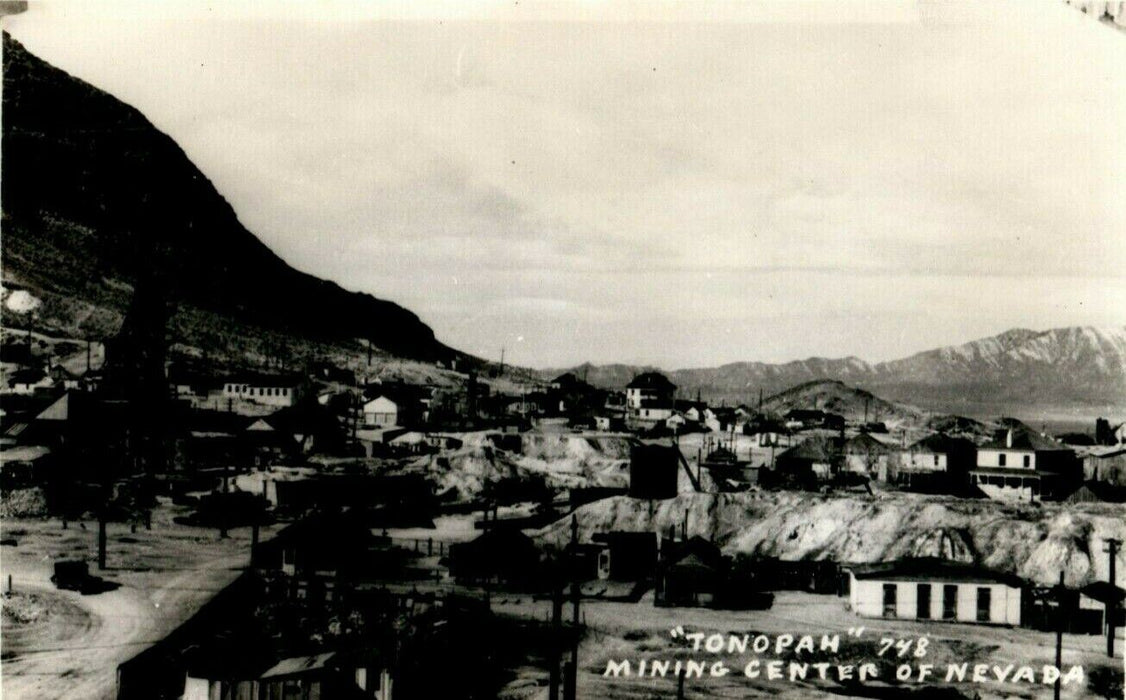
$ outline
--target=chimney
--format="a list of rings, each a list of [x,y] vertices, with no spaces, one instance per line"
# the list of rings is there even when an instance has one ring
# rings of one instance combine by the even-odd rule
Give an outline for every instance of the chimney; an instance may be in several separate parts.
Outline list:
[[[1012,448],[1013,444],[1013,432],[1012,428],[1009,428],[1006,434],[1006,448]]]

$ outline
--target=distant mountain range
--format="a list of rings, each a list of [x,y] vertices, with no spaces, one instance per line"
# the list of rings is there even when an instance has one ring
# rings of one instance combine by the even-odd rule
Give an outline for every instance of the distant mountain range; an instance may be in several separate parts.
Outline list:
[[[160,132],[138,110],[42,61],[5,33],[3,37],[3,161],[2,165],[3,281],[7,293],[18,292],[21,306],[6,302],[5,325],[76,337],[103,338],[118,332],[139,277],[153,281],[149,290],[175,305],[169,331],[173,341],[220,356],[293,354],[301,346],[368,348],[369,344],[389,355],[430,361],[464,356],[443,345],[415,314],[391,302],[353,292],[290,267],[243,226],[228,203],[171,138]]]
[[[822,380],[839,380],[897,402],[943,411],[998,415],[994,412],[1017,406],[1115,406],[1126,412],[1126,327],[1099,328],[1071,327],[1040,331],[1014,329],[989,338],[918,353],[906,358],[873,364],[854,357],[835,359],[815,358],[779,364],[741,362],[710,368],[672,370],[664,373],[676,384],[682,397],[694,397],[698,391],[707,400],[754,404],[761,390],[766,398],[800,384]],[[623,387],[636,373],[653,368],[615,364],[602,366],[586,364],[568,370],[596,385],[611,388]],[[560,373],[560,369],[543,372],[546,377]]]

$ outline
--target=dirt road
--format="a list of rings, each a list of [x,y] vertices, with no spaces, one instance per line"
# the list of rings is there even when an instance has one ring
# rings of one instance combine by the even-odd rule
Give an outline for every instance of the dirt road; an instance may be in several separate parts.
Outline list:
[[[18,547],[4,547],[0,555],[0,577],[5,587],[11,574],[14,596],[4,601],[2,686],[3,698],[55,698],[79,700],[98,700],[116,697],[116,667],[167,634],[237,576],[248,561],[248,532],[234,530],[228,539],[219,539],[216,533],[172,524],[172,511],[157,514],[152,531],[130,532],[127,526],[111,524],[107,571],[99,572],[92,562],[95,537],[91,523],[85,531],[74,522],[65,532],[58,521],[4,522],[4,533],[17,539]],[[56,590],[50,582],[54,562],[61,559],[85,559],[91,562],[91,572],[119,585],[118,589],[93,595]]]

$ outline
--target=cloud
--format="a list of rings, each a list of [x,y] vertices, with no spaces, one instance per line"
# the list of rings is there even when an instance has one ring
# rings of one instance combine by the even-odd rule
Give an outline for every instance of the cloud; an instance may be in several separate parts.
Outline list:
[[[213,9],[208,20],[186,21],[172,10],[140,9],[115,21],[46,2],[11,21],[13,34],[35,52],[133,104],[174,137],[231,202],[244,223],[294,266],[410,306],[448,342],[470,350],[523,334],[527,364],[636,358],[673,364],[845,352],[875,359],[1012,326],[1054,326],[1117,318],[1126,266],[1126,211],[1119,191],[1126,178],[1126,133],[1116,125],[1126,107],[1122,38],[1064,6],[1015,3],[970,10],[939,4],[803,3],[678,5],[663,15],[644,4],[586,6],[591,22],[533,22],[497,5],[471,12],[495,19],[475,22],[445,21],[470,11],[441,6],[378,5],[363,11],[325,4],[322,17],[300,9],[263,19],[246,10]],[[526,11],[541,19],[577,9],[571,4]],[[648,17],[646,24],[618,24],[629,17]],[[439,18],[403,22],[404,13]]]

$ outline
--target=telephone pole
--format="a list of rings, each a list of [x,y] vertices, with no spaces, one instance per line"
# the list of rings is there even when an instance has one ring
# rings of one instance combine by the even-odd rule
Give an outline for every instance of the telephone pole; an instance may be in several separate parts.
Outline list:
[[[1063,598],[1065,593],[1064,580],[1064,573],[1061,569],[1058,584],[1054,589],[1057,606],[1056,607],[1056,636],[1055,665],[1057,670],[1062,674],[1062,641],[1064,622]],[[1054,700],[1060,700],[1061,686],[1061,682],[1058,673],[1054,686]]]
[[[1107,654],[1109,658],[1114,658],[1115,624],[1116,620],[1117,594],[1118,590],[1116,580],[1116,558],[1118,551],[1122,544],[1122,539],[1108,538],[1105,543],[1104,551],[1108,553],[1109,577],[1110,588],[1105,606],[1105,614],[1107,638]]]
[[[577,696],[577,677],[580,611],[580,574],[578,564],[578,529],[577,516],[572,515],[571,532],[572,551],[570,564],[572,579],[571,585],[572,601],[572,629],[570,662],[564,664],[564,700],[575,700]]]

